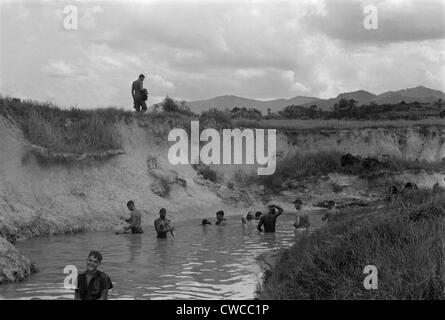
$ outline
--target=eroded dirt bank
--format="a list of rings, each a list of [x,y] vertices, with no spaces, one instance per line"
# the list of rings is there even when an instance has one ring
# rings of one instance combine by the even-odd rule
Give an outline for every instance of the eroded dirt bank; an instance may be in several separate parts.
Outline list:
[[[213,216],[216,211],[222,209],[229,215],[244,213],[248,206],[260,206],[269,201],[274,201],[282,205],[285,210],[293,211],[291,201],[296,197],[302,198],[308,208],[328,198],[338,200],[340,204],[346,205],[360,201],[373,201],[382,195],[375,191],[375,185],[369,186],[367,181],[354,177],[331,175],[311,181],[296,181],[295,186],[275,196],[265,194],[264,186],[238,187],[229,173],[252,168],[241,166],[219,166],[218,170],[225,178],[221,183],[213,183],[200,177],[190,165],[172,166],[167,159],[168,151],[167,136],[171,126],[164,123],[154,123],[135,118],[128,122],[121,121],[116,127],[122,139],[122,150],[103,160],[88,159],[84,161],[66,163],[42,162],[13,120],[0,116],[0,233],[5,237],[24,239],[36,236],[72,232],[113,229],[121,225],[120,217],[128,214],[126,203],[130,199],[134,200],[138,208],[144,210],[143,224],[151,226],[161,207],[167,208],[169,217],[174,221],[205,216]],[[400,129],[396,132],[386,129],[364,129],[348,133],[343,131],[326,133],[317,132],[300,134],[285,132],[278,133],[277,157],[297,152],[302,153],[331,150],[350,152],[357,155],[395,155],[410,159],[424,159],[428,161],[436,161],[445,155],[444,138],[445,132],[433,127],[428,135],[418,129]],[[0,260],[6,261],[11,254],[17,258],[7,260],[16,266],[16,273],[10,272],[11,268],[3,266],[0,274],[17,275],[4,277],[5,281],[14,281],[23,279],[33,264],[5,243],[0,252]],[[443,175],[425,172],[420,175],[400,177],[400,181],[420,179],[417,183],[422,187],[430,187],[437,182],[444,185]]]

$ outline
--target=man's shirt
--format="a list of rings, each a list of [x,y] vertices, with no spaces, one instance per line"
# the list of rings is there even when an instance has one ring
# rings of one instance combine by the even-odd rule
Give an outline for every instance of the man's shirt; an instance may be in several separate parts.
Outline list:
[[[76,292],[78,293],[80,300],[98,300],[101,296],[102,290],[108,290],[113,288],[112,281],[106,273],[96,270],[93,275],[89,283],[87,285],[87,275],[86,271],[78,275],[78,281]]]
[[[138,79],[134,81],[133,80],[132,87],[132,92],[134,92],[134,98],[137,99],[142,99],[143,95],[143,82]]]

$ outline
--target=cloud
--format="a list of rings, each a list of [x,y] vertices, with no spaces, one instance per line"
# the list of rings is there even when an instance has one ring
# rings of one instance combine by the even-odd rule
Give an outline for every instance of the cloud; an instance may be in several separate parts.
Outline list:
[[[302,21],[308,30],[314,30],[323,33],[332,38],[339,39],[344,41],[360,43],[386,43],[406,41],[417,41],[441,39],[445,39],[445,4],[441,1],[381,1],[362,2],[351,0],[339,0],[335,1],[326,1],[323,12],[306,16]],[[363,10],[367,5],[373,5],[377,10],[378,29],[367,30],[363,25],[364,20],[367,15]]]
[[[53,61],[42,67],[42,72],[47,75],[51,76],[60,77],[66,77],[64,78],[80,75],[81,73],[75,66],[62,60],[57,60],[59,61]]]
[[[74,104],[87,107],[106,105],[131,106],[130,84],[141,73],[148,75],[144,84],[150,91],[149,104],[166,95],[189,100],[205,99],[213,96],[229,94],[261,99],[288,98],[298,95],[317,96],[328,98],[343,92],[363,89],[377,93],[420,85],[444,90],[445,41],[443,35],[443,4],[438,1],[409,1],[379,0],[361,1],[331,1],[173,1],[125,2],[121,1],[73,2],[79,9],[79,30],[67,30],[63,28],[63,1],[35,2],[25,7],[14,2],[0,2],[1,10],[0,33],[2,44],[0,48],[1,93],[14,95],[25,92],[36,99],[51,99],[64,106]],[[368,31],[363,28],[363,7],[368,4],[375,4],[379,11],[379,30]],[[23,20],[15,16],[17,10],[27,10],[28,18]]]

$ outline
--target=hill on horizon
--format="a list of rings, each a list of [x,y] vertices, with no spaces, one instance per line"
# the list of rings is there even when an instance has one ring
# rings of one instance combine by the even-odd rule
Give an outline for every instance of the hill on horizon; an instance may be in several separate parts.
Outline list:
[[[321,99],[314,97],[297,96],[290,99],[283,99],[267,100],[265,101],[245,98],[232,95],[225,95],[209,99],[193,101],[186,101],[187,104],[193,112],[200,112],[215,108],[219,110],[230,109],[238,107],[254,108],[260,110],[263,114],[267,113],[267,109],[270,108],[272,112],[283,109],[287,106],[292,105],[299,105],[310,104],[318,101]]]
[[[413,88],[402,89],[397,91],[388,91],[378,95],[362,90],[340,93],[337,97],[328,99],[323,99],[315,97],[297,96],[289,99],[259,100],[240,97],[233,95],[225,95],[203,100],[189,101],[185,101],[193,112],[198,113],[215,108],[219,110],[231,109],[235,107],[256,108],[266,115],[268,107],[273,112],[277,112],[291,105],[298,105],[307,106],[316,105],[323,110],[330,110],[334,104],[342,99],[354,99],[361,105],[372,103],[383,104],[396,104],[402,102],[411,103],[416,101],[420,103],[432,103],[440,99],[445,100],[445,94],[439,90],[435,90],[422,86],[418,86]]]

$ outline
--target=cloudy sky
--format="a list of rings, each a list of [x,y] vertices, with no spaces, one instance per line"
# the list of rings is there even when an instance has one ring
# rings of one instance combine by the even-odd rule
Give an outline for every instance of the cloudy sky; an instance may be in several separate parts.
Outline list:
[[[428,0],[312,1],[242,1],[218,1],[214,0],[186,1],[25,1],[0,0],[0,94],[45,101],[51,101],[64,107],[75,106],[88,108],[112,105],[131,109],[130,83],[141,73],[148,75],[143,85],[150,91],[150,104],[161,100],[166,95],[179,99],[196,100],[229,94],[258,99],[290,98],[299,95],[329,98],[344,92],[362,89],[378,94],[388,90],[394,90],[421,85],[445,91],[445,2]],[[71,4],[78,8],[78,30],[67,30],[63,25],[68,13],[64,13],[64,7]],[[364,29],[363,21],[367,15],[363,11],[368,4],[377,7],[377,30]]]

